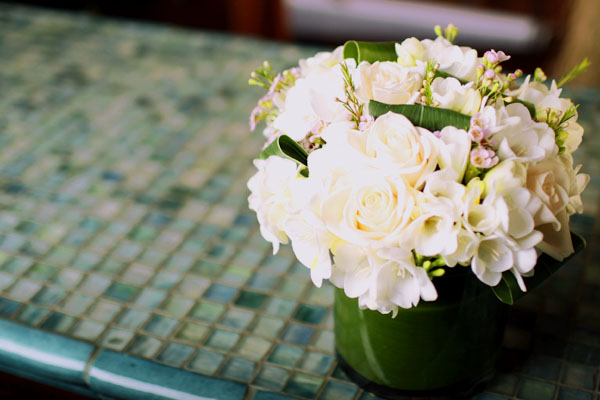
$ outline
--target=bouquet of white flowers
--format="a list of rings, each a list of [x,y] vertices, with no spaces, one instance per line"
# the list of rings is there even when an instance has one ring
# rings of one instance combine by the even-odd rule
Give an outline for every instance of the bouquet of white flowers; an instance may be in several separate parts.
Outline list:
[[[586,68],[587,60],[574,68],[558,83],[544,84],[545,76],[540,69],[523,78],[523,71],[503,72],[502,63],[510,57],[501,51],[490,50],[481,56],[473,49],[452,44],[458,31],[451,25],[443,31],[436,26],[436,40],[410,38],[398,43],[372,43],[351,41],[329,53],[323,52],[299,62],[299,66],[275,75],[268,62],[253,72],[250,82],[269,89],[250,116],[252,130],[259,121],[265,121],[266,146],[254,162],[259,171],[248,181],[250,208],[257,213],[261,233],[277,253],[280,244],[290,242],[297,259],[309,269],[313,283],[319,287],[326,278],[352,298],[358,298],[360,307],[387,313],[438,298],[432,279],[443,275],[447,269],[469,267],[478,279],[493,288],[499,297],[528,289],[527,279],[538,272],[538,258],[543,252],[559,262],[575,252],[569,226],[569,215],[582,211],[581,193],[590,178],[573,165],[572,154],[582,142],[583,129],[577,122],[577,106],[561,96],[560,86]]]

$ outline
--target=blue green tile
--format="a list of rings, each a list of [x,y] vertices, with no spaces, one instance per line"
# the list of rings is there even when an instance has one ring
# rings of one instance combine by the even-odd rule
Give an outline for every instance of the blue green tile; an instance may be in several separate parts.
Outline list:
[[[205,290],[209,287],[211,283],[209,279],[195,275],[188,274],[180,283],[177,288],[177,291],[187,297],[192,298],[197,298],[201,296]]]
[[[203,301],[196,304],[192,310],[189,315],[190,318],[209,323],[214,322],[222,315],[226,307],[220,304]]]
[[[568,347],[568,360],[592,366],[596,365],[600,365],[600,348],[593,347],[579,344],[575,343],[571,343]]]
[[[236,353],[248,359],[256,361],[260,361],[270,349],[272,345],[272,342],[266,340],[258,337],[250,336],[246,336],[241,339],[239,345],[237,346]]]
[[[127,351],[132,354],[137,355],[143,357],[150,358],[154,356],[159,350],[162,346],[163,343],[160,340],[153,337],[142,335],[140,335],[135,337],[133,341],[129,346]]]
[[[522,378],[518,394],[518,398],[525,400],[550,400],[554,398],[554,394],[557,386],[547,383],[530,379],[523,379]]]
[[[287,277],[282,280],[281,285],[277,288],[277,292],[283,296],[292,298],[297,299],[301,297],[305,291],[305,288],[309,285],[309,281],[296,279],[292,277]]]
[[[508,400],[512,398],[488,393],[478,393],[474,398],[474,400]]]
[[[88,311],[87,316],[92,319],[102,322],[107,323],[111,322],[116,315],[121,311],[122,307],[115,303],[108,301],[100,300]]]
[[[285,273],[291,266],[293,261],[291,258],[284,257],[277,255],[271,255],[266,258],[262,263],[261,270],[273,274],[277,275],[281,275]]]
[[[331,306],[333,303],[333,294],[334,296],[333,286],[326,281],[325,281],[322,287],[318,288],[311,284],[306,300],[310,302],[319,305],[327,307]]]
[[[3,298],[0,297],[0,316],[7,318],[11,316],[14,312],[21,304],[21,303],[11,300]]]
[[[151,282],[151,285],[156,288],[167,290],[169,290],[175,286],[182,278],[182,274],[178,273],[166,271],[159,271],[154,277]]]
[[[252,270],[244,267],[232,266],[228,266],[223,272],[220,277],[221,281],[232,286],[239,287],[243,285],[252,275]]]
[[[38,307],[30,304],[28,304],[20,311],[17,317],[18,320],[26,323],[30,325],[37,325],[45,316],[49,314],[49,310],[45,308]]]
[[[150,316],[150,311],[139,310],[130,308],[124,311],[119,317],[116,322],[117,325],[125,328],[134,329],[138,329],[147,321]]]
[[[319,350],[321,350],[329,353],[333,353],[335,348],[335,341],[333,331],[323,330],[317,336],[313,344],[313,347]]]
[[[293,300],[272,296],[264,308],[265,313],[274,315],[285,318],[291,316],[293,312],[296,308],[298,303]]]
[[[319,399],[328,400],[348,399],[352,399],[356,393],[358,389],[356,386],[350,385],[344,383],[333,381],[328,381],[323,391],[319,397]]]
[[[236,299],[235,304],[244,307],[254,309],[258,309],[262,307],[264,303],[268,296],[265,294],[245,290],[240,292],[240,296]]]
[[[72,327],[76,320],[75,317],[58,312],[53,312],[43,322],[40,327],[45,330],[52,331],[59,333],[65,333]]]
[[[108,278],[101,275],[92,274],[85,278],[79,286],[78,289],[84,293],[91,296],[97,296],[103,293],[111,284],[111,280]]]
[[[22,301],[26,301],[32,298],[42,287],[40,283],[27,279],[20,279],[10,288],[9,293],[12,298]]]
[[[294,367],[305,351],[301,348],[284,344],[277,344],[273,351],[269,356],[268,361],[274,363],[281,365],[290,367]]]
[[[159,308],[168,314],[180,318],[186,315],[191,308],[194,304],[194,300],[187,298],[173,295],[168,297],[167,299]]]
[[[269,391],[257,390],[253,398],[252,396],[252,400],[289,400],[293,398],[290,396]]]
[[[125,356],[120,353],[109,350],[103,350],[95,360],[89,372],[91,389],[110,398],[118,398],[137,399],[148,398],[148,385],[155,385],[170,393],[169,397],[188,398],[210,398],[226,400],[235,400],[243,398],[246,389],[244,385],[225,380],[220,380],[182,369],[160,364],[153,361],[131,356]],[[125,378],[116,383],[106,378],[117,376]]]
[[[157,360],[175,366],[180,367],[189,357],[194,351],[194,347],[189,346],[177,343],[168,343],[165,347],[157,356]]]
[[[534,356],[529,358],[524,368],[524,373],[530,376],[541,378],[548,380],[557,380],[560,372],[561,366],[561,360],[548,357],[540,356]]]
[[[86,340],[92,341],[96,340],[106,327],[106,325],[95,321],[87,320],[82,320],[72,329],[71,333],[74,337]]]
[[[79,315],[85,312],[88,308],[94,301],[94,298],[78,293],[74,293],[65,299],[61,306],[62,309],[70,314]]]
[[[134,332],[122,329],[116,328],[109,328],[100,340],[99,342],[102,347],[110,348],[115,350],[122,351],[127,345],[135,335]]]
[[[55,287],[45,287],[40,291],[33,297],[31,301],[36,304],[48,306],[52,306],[57,304],[65,296],[67,292],[63,289]]]
[[[23,273],[29,269],[35,262],[30,258],[26,257],[15,256],[7,260],[2,266],[2,270],[9,272],[15,275],[19,275]]]
[[[65,268],[60,270],[56,276],[52,280],[53,283],[63,288],[67,289],[71,289],[75,287],[80,282],[83,277],[83,273],[75,269]]]
[[[285,323],[283,320],[266,316],[259,316],[256,320],[251,330],[253,334],[260,336],[270,338],[272,339],[278,337]]]
[[[298,368],[315,374],[322,375],[326,375],[334,361],[334,357],[333,356],[317,352],[307,352],[304,357]]]
[[[189,364],[189,369],[196,371],[206,374],[211,375],[215,373],[225,358],[223,354],[214,352],[204,349],[199,349],[195,356],[191,360]]]
[[[594,390],[594,380],[596,376],[596,369],[593,367],[589,367],[581,365],[570,363],[565,364],[565,370],[562,381],[566,384],[573,387],[581,389]]]
[[[250,323],[254,317],[254,313],[249,311],[235,308],[230,308],[223,316],[219,323],[224,326],[232,328],[239,330],[244,330]]]
[[[293,323],[289,323],[287,327],[284,332],[281,336],[282,340],[286,342],[296,344],[302,346],[306,346],[311,340],[315,332],[314,328],[307,326]]]
[[[301,304],[295,314],[294,319],[298,321],[310,324],[318,324],[321,322],[327,311],[328,310],[324,307],[307,304]]]
[[[51,252],[46,258],[49,263],[60,265],[67,265],[74,258],[77,253],[76,249],[70,247],[62,246],[58,246],[53,248]]]
[[[290,374],[288,370],[274,366],[270,365],[263,365],[261,369],[254,379],[252,383],[257,386],[276,391],[280,391],[283,387]]]
[[[558,396],[557,400],[593,400],[592,393],[564,387],[561,387]]]
[[[337,364],[332,373],[331,376],[336,378],[342,380],[346,381],[351,382],[350,378],[348,377],[339,364]]]
[[[133,263],[123,272],[120,278],[122,281],[136,286],[141,286],[145,284],[152,277],[154,273],[153,269],[147,266],[137,263]]]
[[[225,330],[215,329],[208,338],[206,345],[215,349],[224,351],[228,351],[232,349],[240,338],[240,335],[237,333]]]
[[[509,374],[505,374],[497,373],[486,387],[486,390],[498,394],[508,395],[512,396],[515,392],[516,387],[519,379],[516,375]]]
[[[204,298],[210,300],[222,303],[227,303],[233,299],[237,292],[235,288],[229,286],[218,284],[214,284],[204,293]]]
[[[250,249],[241,249],[230,262],[233,265],[244,267],[253,268],[258,266],[263,257],[263,252]]]
[[[189,270],[193,266],[195,261],[194,257],[184,254],[174,254],[169,260],[166,265],[167,269],[179,272],[185,272]]]
[[[257,272],[252,276],[247,285],[250,288],[266,291],[274,290],[280,279],[279,277],[272,275],[264,273]]]
[[[168,337],[171,333],[179,323],[179,320],[162,316],[163,315],[154,314],[150,320],[144,328],[145,331],[161,337]]]
[[[191,322],[187,322],[178,330],[175,336],[176,339],[189,342],[195,345],[199,345],[203,340],[207,333],[210,329],[206,326]]]
[[[104,296],[117,300],[117,301],[126,302],[130,301],[133,297],[138,291],[137,287],[119,282],[113,282],[104,293]]]
[[[150,309],[153,309],[163,302],[163,301],[167,296],[167,291],[163,290],[151,288],[144,288],[139,295],[134,301],[136,305]]]
[[[221,371],[220,375],[226,378],[236,380],[247,382],[251,379],[255,368],[255,363],[242,358],[232,357],[226,362]]]
[[[309,398],[314,398],[323,382],[323,378],[321,378],[296,372],[290,379],[284,388],[283,392],[302,397]]]
[[[80,270],[88,271],[94,268],[102,259],[100,255],[90,252],[84,252],[79,253],[72,263],[72,266]]]
[[[41,281],[47,281],[57,272],[58,268],[52,265],[43,263],[37,263],[32,267],[30,268],[27,274],[28,277],[34,279]]]
[[[221,264],[207,260],[200,260],[192,269],[192,271],[200,275],[208,277],[212,277],[220,275],[223,269],[223,267]]]

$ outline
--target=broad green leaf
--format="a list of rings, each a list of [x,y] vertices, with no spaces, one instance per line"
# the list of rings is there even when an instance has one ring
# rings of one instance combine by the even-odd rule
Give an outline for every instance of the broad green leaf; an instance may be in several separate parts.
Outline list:
[[[360,42],[352,40],[353,41],[348,41],[344,44],[343,53],[344,59],[352,58],[352,59],[356,60],[357,64],[363,61],[373,63],[377,61],[397,61],[397,55],[395,49],[395,42]]]
[[[458,80],[462,85],[464,85],[468,83],[468,81],[458,78],[455,76],[446,72],[438,70],[436,70],[434,76],[434,78],[454,78]]]
[[[307,164],[307,153],[300,145],[287,135],[282,135],[276,139],[266,148],[259,154],[259,159],[266,159],[273,155],[292,160],[299,164],[306,166]]]
[[[571,258],[585,247],[585,240],[580,236],[575,233],[571,232],[571,236],[573,243],[574,253],[562,261],[558,261],[546,254],[542,254],[538,259],[534,270],[535,272],[533,276],[523,278],[528,291],[530,291],[542,283],[562,266],[568,262]],[[504,303],[511,305],[517,300],[526,294],[526,292],[521,291],[516,279],[511,271],[507,271],[502,274],[502,279],[497,286],[491,287],[497,298]]]
[[[415,126],[419,126],[427,129],[431,131],[435,131],[440,130],[447,126],[453,126],[460,129],[468,130],[470,126],[470,116],[451,110],[427,106],[419,104],[405,105],[407,104],[397,105],[391,105],[371,100],[369,103],[369,114],[376,118],[390,111],[396,113],[406,116]]]
[[[536,118],[536,110],[534,104],[530,102],[518,99],[514,99],[510,102],[506,102],[507,104],[518,103],[519,103],[525,106],[528,110],[533,120],[537,119]]]

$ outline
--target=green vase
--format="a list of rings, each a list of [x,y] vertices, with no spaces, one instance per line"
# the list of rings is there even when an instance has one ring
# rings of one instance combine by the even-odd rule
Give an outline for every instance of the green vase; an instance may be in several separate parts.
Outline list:
[[[439,298],[433,302],[421,301],[418,306],[410,309],[399,309],[396,319],[375,311],[359,309],[357,299],[348,298],[341,289],[335,289],[335,335],[337,355],[341,366],[354,381],[367,390],[387,398],[425,398],[464,399],[476,392],[491,378],[500,348],[508,313],[508,307],[496,298],[489,286],[482,284],[465,268],[456,267],[443,277],[434,279]]]

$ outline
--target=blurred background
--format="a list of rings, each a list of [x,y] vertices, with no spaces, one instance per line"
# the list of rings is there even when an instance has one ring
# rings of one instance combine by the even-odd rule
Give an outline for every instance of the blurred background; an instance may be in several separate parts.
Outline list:
[[[196,0],[83,0],[22,0],[17,2],[48,7],[86,11],[93,14],[164,23],[193,28],[225,31],[283,41],[291,41],[330,46],[339,44],[349,39],[366,40],[399,40],[411,36],[423,38],[433,36],[432,27],[437,24],[444,26],[451,22],[460,28],[459,42],[482,51],[492,48],[501,49],[519,61],[518,65],[507,63],[506,68],[520,68],[529,73],[537,66],[542,66],[549,75],[558,77],[585,56],[589,57],[594,65],[600,64],[600,47],[596,44],[600,36],[600,24],[595,23],[600,17],[600,1],[596,0],[446,0],[424,1],[386,0],[228,0],[218,1]],[[600,84],[600,69],[593,67],[575,82],[581,84]]]

